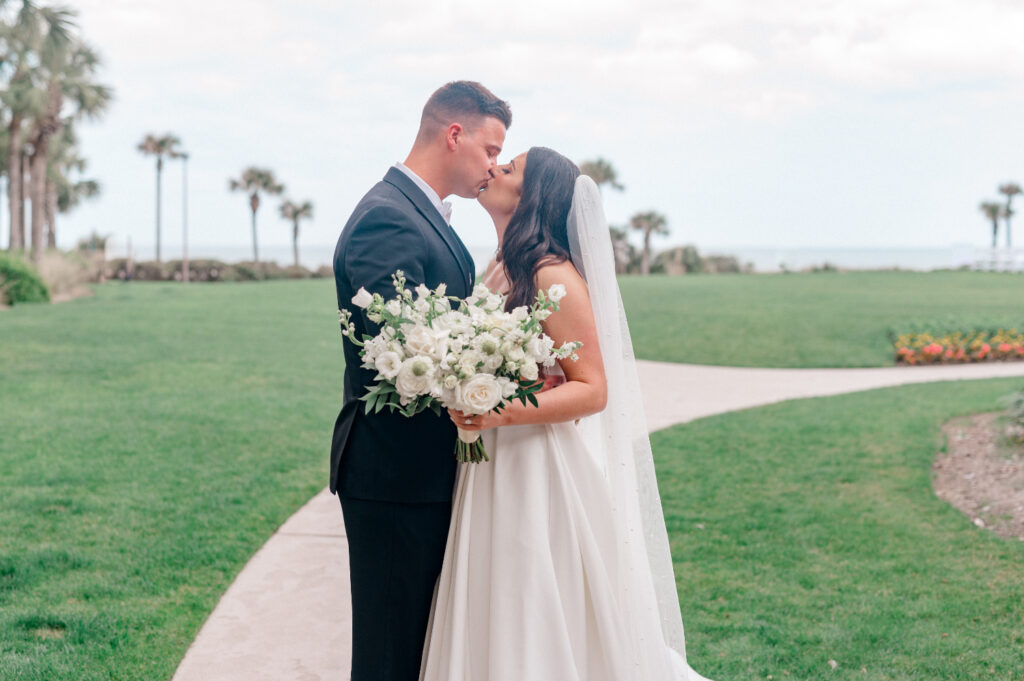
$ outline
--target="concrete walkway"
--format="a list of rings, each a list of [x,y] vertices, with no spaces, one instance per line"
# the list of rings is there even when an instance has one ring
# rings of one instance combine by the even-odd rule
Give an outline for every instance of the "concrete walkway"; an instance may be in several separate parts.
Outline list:
[[[203,626],[175,674],[173,681],[329,681],[348,679],[351,632],[347,548],[340,504],[326,489],[297,511],[250,560]],[[706,416],[792,399],[831,395],[911,383],[1018,376],[1024,376],[1024,362],[952,366],[855,369],[758,369],[638,362],[649,427],[652,431]]]

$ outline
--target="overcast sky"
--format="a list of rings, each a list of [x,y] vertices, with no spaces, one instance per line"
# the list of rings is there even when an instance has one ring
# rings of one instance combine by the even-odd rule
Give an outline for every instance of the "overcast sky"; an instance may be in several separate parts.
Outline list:
[[[665,213],[672,233],[656,245],[692,242],[700,246],[887,247],[985,245],[990,230],[976,206],[1006,180],[1024,181],[1024,3],[1014,0],[741,0],[444,2],[345,2],[327,0],[73,0],[84,36],[104,57],[103,80],[113,86],[117,98],[103,120],[81,127],[82,146],[104,194],[60,222],[59,242],[66,247],[93,229],[135,241],[143,258],[154,241],[154,163],[134,148],[146,133],[171,131],[182,138],[190,160],[191,241],[198,252],[204,244],[250,245],[247,200],[227,191],[228,179],[250,164],[273,168],[292,198],[313,200],[317,217],[303,226],[303,244],[332,244],[357,200],[410,147],[423,103],[436,87],[454,78],[479,80],[510,103],[514,114],[503,161],[533,145],[547,145],[579,161],[602,155],[615,165],[627,190],[607,193],[606,206],[611,223],[624,223],[633,212],[652,209]],[[165,257],[176,257],[180,244],[181,165],[170,163],[164,177]],[[493,230],[483,211],[472,201],[455,199],[454,226],[474,249],[494,245]],[[288,245],[291,233],[272,198],[260,212],[261,245]]]

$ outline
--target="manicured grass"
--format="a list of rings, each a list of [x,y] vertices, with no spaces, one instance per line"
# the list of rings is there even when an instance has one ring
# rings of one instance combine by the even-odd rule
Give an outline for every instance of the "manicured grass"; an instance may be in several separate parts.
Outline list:
[[[892,365],[894,352],[886,334],[889,328],[901,329],[911,322],[950,322],[953,327],[998,324],[1024,326],[1024,275],[968,272],[857,272],[790,275],[730,275],[621,277],[620,284],[638,357],[665,361],[723,365],[789,367],[851,367]]]
[[[768,679],[947,680],[1020,681],[1024,676],[1024,542],[1002,539],[973,525],[970,520],[932,494],[929,465],[943,445],[939,425],[956,415],[998,409],[998,398],[1021,387],[1018,379],[912,386],[823,399],[797,401],[710,418],[656,433],[653,440],[687,634],[688,651],[694,668],[713,680]]]
[[[277,526],[326,483],[329,432],[341,398],[341,347],[330,280],[229,285],[109,284],[94,297],[56,306],[18,306],[0,315],[0,630],[0,680],[168,680],[205,617],[239,570]],[[989,537],[931,495],[928,469],[938,443],[938,424],[954,415],[989,409],[1019,381],[917,387],[795,403],[710,419],[657,434],[655,442],[693,663],[718,681],[749,678],[1014,679],[1024,667],[1024,546]],[[716,281],[730,287],[740,277],[626,282],[627,295],[670,283],[679,297]],[[708,307],[705,326],[720,323]],[[834,673],[826,665],[830,657],[841,663]]]
[[[201,625],[237,572],[280,523],[327,483],[329,434],[341,400],[342,356],[332,281],[322,281],[225,285],[111,284],[98,288],[98,296],[55,306],[18,306],[0,313],[0,626],[0,680],[167,680]]]

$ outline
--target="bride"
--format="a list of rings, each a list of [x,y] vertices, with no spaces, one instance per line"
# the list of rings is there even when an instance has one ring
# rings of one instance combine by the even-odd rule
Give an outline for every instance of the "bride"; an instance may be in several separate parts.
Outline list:
[[[537,290],[563,283],[568,294],[543,326],[558,346],[565,340],[583,341],[578,361],[564,361],[550,370],[536,407],[516,403],[500,413],[472,416],[451,410],[450,417],[461,429],[481,431],[490,462],[459,465],[450,530],[425,642],[420,680],[424,681],[702,681],[686,663],[681,616],[629,334],[615,277],[611,244],[597,186],[569,160],[549,149],[536,147],[492,171],[493,178],[478,199],[494,220],[500,246],[499,264],[491,268],[484,283],[507,296],[507,308],[532,303]]]

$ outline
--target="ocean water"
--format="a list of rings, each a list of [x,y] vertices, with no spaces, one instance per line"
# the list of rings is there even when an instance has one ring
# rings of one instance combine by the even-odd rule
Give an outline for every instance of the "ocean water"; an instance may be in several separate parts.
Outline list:
[[[701,255],[733,255],[743,264],[750,263],[756,272],[774,272],[806,269],[827,263],[843,269],[899,269],[921,271],[972,266],[984,269],[1011,269],[1024,272],[1024,249],[996,252],[967,245],[938,248],[782,248],[760,247],[706,247],[697,245]],[[215,258],[229,263],[252,259],[251,246],[197,244],[190,247],[190,258]],[[332,264],[334,244],[300,244],[300,263],[311,269]],[[268,244],[260,248],[261,259],[285,265],[292,263],[292,249],[290,245]],[[494,254],[494,246],[468,246],[475,261],[478,272],[482,272]],[[112,243],[108,250],[108,258],[124,257],[127,251],[124,243]],[[136,259],[147,260],[153,257],[153,246],[133,248]],[[164,259],[180,259],[180,250],[172,247],[164,249]]]

